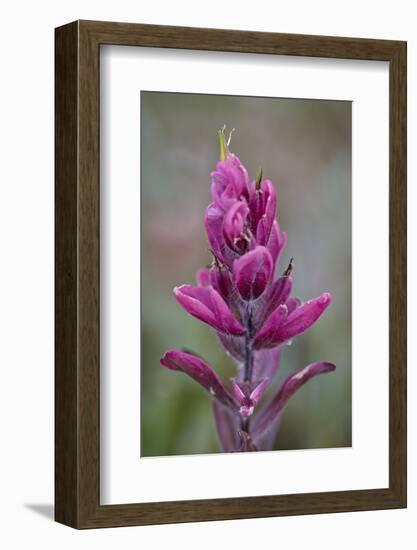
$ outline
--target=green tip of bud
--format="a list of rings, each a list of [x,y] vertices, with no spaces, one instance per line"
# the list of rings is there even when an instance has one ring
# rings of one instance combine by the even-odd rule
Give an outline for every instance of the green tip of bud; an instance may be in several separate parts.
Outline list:
[[[256,175],[255,183],[256,185],[256,189],[259,190],[260,188],[261,183],[263,176],[263,171],[262,167],[259,167],[258,171]]]
[[[219,142],[220,161],[224,161],[226,159],[227,153],[227,146],[225,134],[224,132],[225,128],[224,126],[222,129],[218,130]]]

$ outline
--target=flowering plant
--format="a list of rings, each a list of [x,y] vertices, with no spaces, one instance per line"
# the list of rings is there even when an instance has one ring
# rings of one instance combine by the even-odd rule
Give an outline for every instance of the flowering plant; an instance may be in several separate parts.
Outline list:
[[[186,373],[212,395],[214,416],[220,444],[224,452],[269,450],[273,446],[283,408],[296,391],[314,376],[335,370],[335,365],[326,361],[315,362],[296,371],[285,379],[274,396],[265,404],[261,405],[264,392],[278,371],[283,347],[314,324],[331,302],[331,294],[325,293],[304,303],[291,295],[293,284],[292,272],[293,260],[281,276],[275,278],[276,268],[287,239],[275,219],[277,202],[275,189],[271,181],[263,178],[262,169],[252,182],[243,164],[229,149],[230,139],[226,140],[224,129],[219,131],[220,147],[220,159],[211,175],[211,193],[213,201],[206,209],[204,221],[213,257],[212,267],[197,270],[197,286],[184,285],[174,288],[174,294],[179,304],[190,314],[213,328],[226,352],[233,358],[236,364],[236,375],[229,385],[223,382],[209,365],[198,355],[188,351],[168,350],[160,360],[164,367]]]

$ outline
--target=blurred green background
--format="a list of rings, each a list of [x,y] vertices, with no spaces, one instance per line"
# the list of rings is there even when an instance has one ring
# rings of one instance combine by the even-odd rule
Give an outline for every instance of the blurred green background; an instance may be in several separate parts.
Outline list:
[[[210,200],[210,175],[218,158],[217,130],[226,124],[228,129],[235,128],[230,150],[238,155],[253,179],[259,166],[263,167],[264,176],[274,181],[278,196],[278,221],[288,236],[287,246],[278,267],[279,274],[287,267],[290,257],[294,257],[294,294],[304,300],[314,297],[325,291],[333,293],[333,303],[316,325],[285,348],[281,367],[272,390],[291,372],[317,360],[329,360],[337,364],[336,373],[320,376],[310,381],[290,400],[285,410],[274,449],[296,449],[351,446],[351,102],[337,101],[265,98],[151,92],[141,92],[141,398],[141,456],[155,456],[219,452],[209,396],[203,389],[185,375],[167,370],[160,365],[159,359],[168,348],[188,348],[203,356],[222,378],[229,379],[234,373],[234,364],[224,353],[210,328],[188,315],[175,301],[172,292],[174,286],[185,283],[194,284],[196,269],[211,262],[203,222],[204,211]]]

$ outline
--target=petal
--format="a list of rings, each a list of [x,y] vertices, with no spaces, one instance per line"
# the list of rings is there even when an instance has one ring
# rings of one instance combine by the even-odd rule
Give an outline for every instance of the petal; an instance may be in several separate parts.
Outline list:
[[[256,182],[252,181],[250,185],[249,199],[250,217],[250,225],[253,232],[256,233],[256,229],[260,219],[263,213],[262,206],[260,198],[259,190],[257,189]]]
[[[292,276],[286,276],[284,275],[277,279],[271,287],[270,291],[268,294],[268,300],[271,305],[271,311],[275,309],[280,305],[286,303],[292,290],[293,284],[293,280]]]
[[[218,292],[211,287],[193,287],[189,284],[174,288],[174,295],[181,306],[190,314],[205,323],[220,331],[231,334],[240,335],[244,333],[244,329],[236,318],[235,318],[225,302]]]
[[[236,410],[236,405],[232,397],[214,371],[199,357],[190,353],[177,350],[168,350],[160,360],[161,364],[167,368],[185,373],[206,389],[210,394],[232,410]]]
[[[228,302],[230,297],[231,287],[231,283],[228,270],[224,269],[214,266],[210,271],[210,283],[217,292]]]
[[[288,310],[288,315],[290,315],[295,309],[299,307],[302,303],[300,299],[295,297],[294,297],[287,299],[286,303]]]
[[[273,265],[271,256],[267,249],[263,246],[258,246],[253,250],[246,253],[233,263],[233,281],[243,299],[249,300],[258,298],[264,291],[270,279],[272,271]]]
[[[210,289],[212,305],[217,327],[225,333],[235,335],[240,335],[244,334],[245,330],[240,323],[235,317],[224,300],[216,290]]]
[[[224,240],[222,226],[223,228],[223,223],[224,213],[212,202],[207,208],[205,212],[204,223],[211,248],[216,255],[220,260],[224,261],[223,254]]]
[[[209,286],[210,282],[210,270],[206,268],[202,268],[198,270],[196,274],[196,278],[198,286],[202,287],[206,287]]]
[[[254,343],[256,349],[276,347],[281,342],[280,337],[280,328],[287,318],[288,312],[286,305],[281,305],[272,312],[256,335]]]
[[[262,379],[256,386],[252,391],[249,397],[255,406],[259,401],[269,381],[268,379]]]
[[[239,428],[239,417],[230,411],[230,409],[224,406],[217,400],[213,400],[213,410],[218,438],[221,447],[224,452],[233,452],[237,451],[240,445]]]
[[[313,325],[322,314],[331,302],[332,298],[329,293],[325,293],[315,299],[310,300],[301,305],[292,312],[281,326],[279,330],[279,339],[281,342],[290,339],[306,330]]]
[[[331,372],[335,370],[336,366],[330,362],[321,361],[309,365],[297,371],[296,373],[289,376],[287,378],[281,386],[277,394],[260,414],[254,418],[252,430],[254,437],[259,437],[270,428],[277,416],[294,393],[313,377],[319,374]]]
[[[267,221],[266,218],[266,214],[263,214],[260,219],[257,226],[256,231],[256,240],[259,245],[261,245],[265,246],[268,240],[270,232],[270,226],[268,231]]]
[[[216,171],[212,172],[212,185],[211,189],[214,201],[221,207],[228,207],[227,201],[232,195],[239,199],[241,196],[248,197],[248,192],[249,178],[246,169],[237,156],[233,154],[229,153],[223,161],[219,161],[216,166]],[[223,203],[224,199],[227,202]]]
[[[188,313],[213,327],[216,322],[211,306],[211,302],[208,295],[209,288],[197,287],[193,287],[190,285],[182,285],[179,287],[175,287],[173,290],[175,296],[178,302]]]
[[[223,223],[223,236],[228,245],[233,249],[235,249],[238,241],[242,240],[244,230],[246,221],[249,211],[249,209],[246,203],[242,201],[236,201],[227,211],[224,216]]]
[[[217,207],[226,212],[236,201],[240,199],[240,196],[237,191],[233,184],[225,184],[224,190],[220,190],[216,181],[213,178],[211,186],[211,193],[214,201]]]
[[[275,215],[276,205],[277,201],[275,188],[273,184],[270,179],[266,179],[261,182],[260,187],[260,195],[262,203],[262,212],[265,213],[272,205],[273,207],[271,214],[273,219]]]
[[[279,260],[280,255],[285,247],[287,239],[286,233],[284,232],[281,234],[278,222],[274,219],[271,230],[267,245],[266,245],[268,249],[271,254],[273,261],[275,267]]]
[[[274,187],[268,179],[262,182],[260,194],[262,201],[261,210],[262,214],[258,222],[256,230],[256,236],[258,244],[266,245],[269,239],[276,212],[276,196]]]
[[[237,200],[237,196],[234,187],[226,184],[220,188],[218,181],[214,178],[212,178],[211,187],[211,192],[212,198],[217,207],[222,210],[226,210],[228,208]],[[212,175],[216,174],[214,171]]]
[[[266,225],[269,227],[268,236],[276,213],[276,194],[274,186],[270,180],[263,180],[258,186],[255,180],[250,184],[249,203],[251,214],[250,218],[252,231],[256,232],[257,228],[263,215],[268,220]],[[268,239],[266,237],[265,243]]]
[[[269,316],[278,306],[286,303],[292,290],[293,282],[293,277],[284,275],[275,281],[261,298],[259,305],[256,312],[254,324],[258,329]]]
[[[245,399],[246,398],[245,394],[239,384],[234,380],[232,380],[232,387],[233,393],[238,402],[238,403],[242,403]]]

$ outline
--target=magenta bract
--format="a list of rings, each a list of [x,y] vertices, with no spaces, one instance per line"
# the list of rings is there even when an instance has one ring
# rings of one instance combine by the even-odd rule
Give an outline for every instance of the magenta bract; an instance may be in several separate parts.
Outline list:
[[[247,301],[254,300],[260,296],[266,288],[270,280],[272,274],[273,264],[272,258],[268,250],[263,246],[257,246],[233,262],[232,279],[235,286],[243,299]]]
[[[194,287],[190,285],[184,285],[174,288],[174,294],[177,300],[186,311],[195,317],[222,332],[236,335],[243,334],[245,330],[238,320],[237,320],[220,294],[212,286],[202,287]]]
[[[207,390],[212,396],[220,401],[224,405],[234,412],[238,409],[235,401],[211,367],[199,357],[191,353],[178,350],[168,350],[160,361],[162,365],[172,370],[176,370],[187,374]]]

